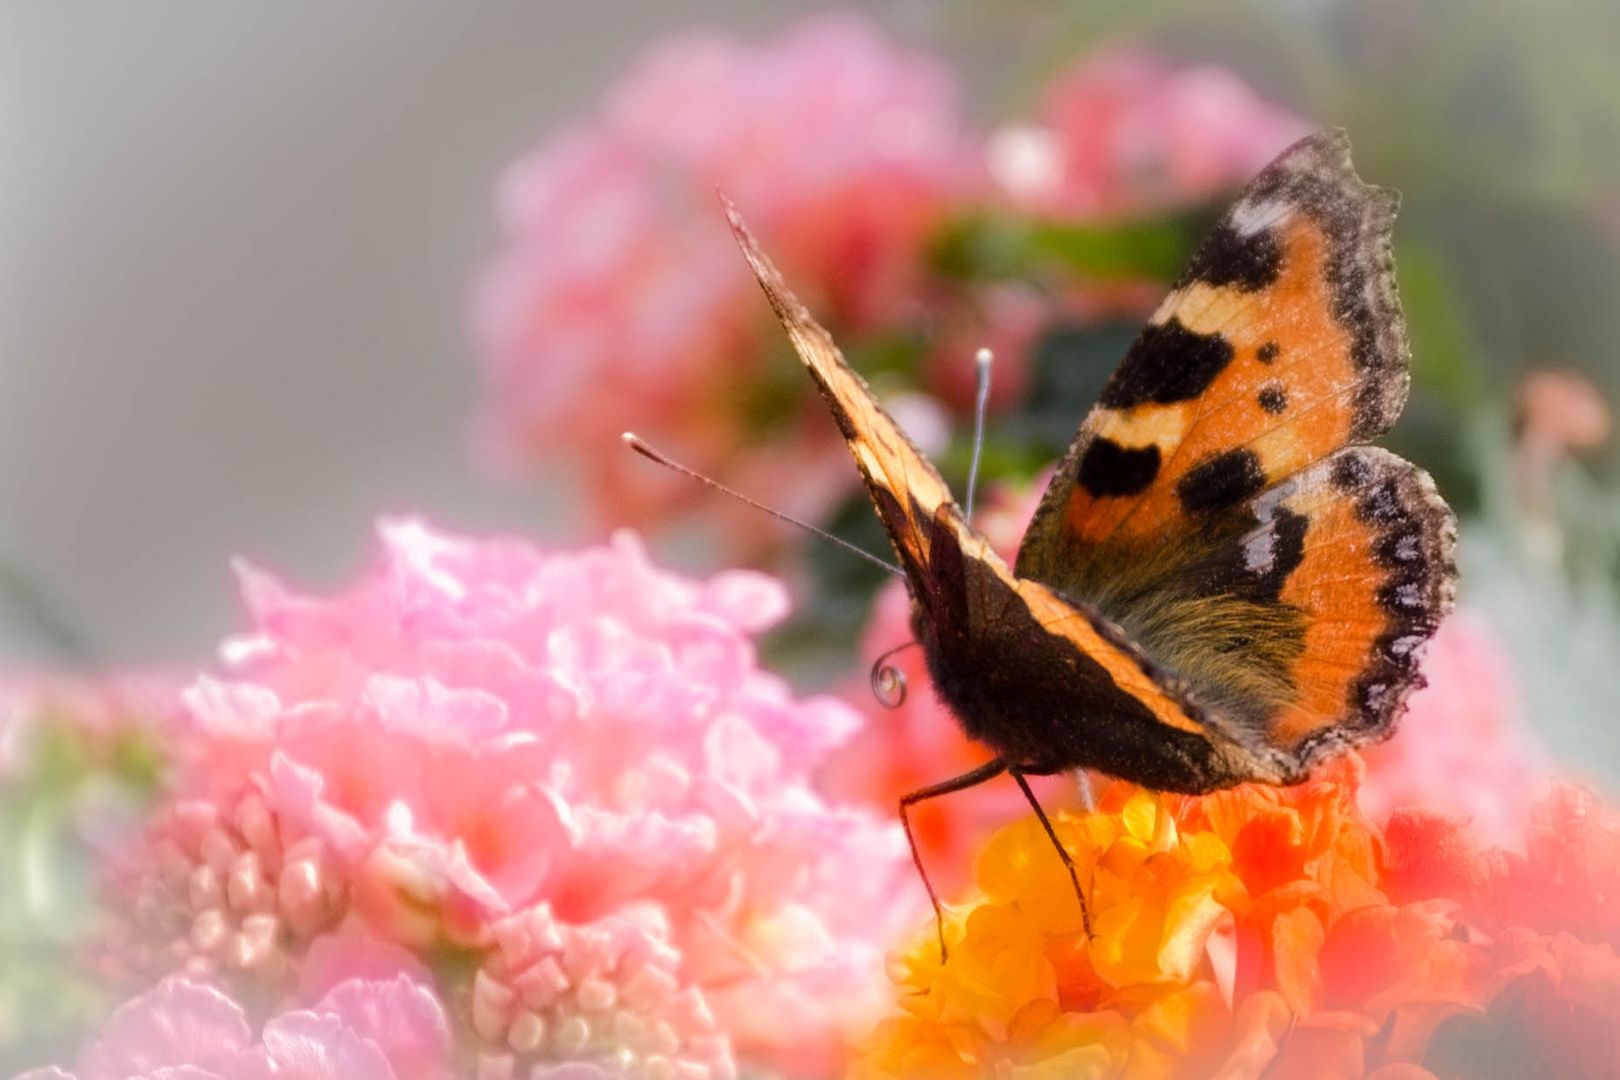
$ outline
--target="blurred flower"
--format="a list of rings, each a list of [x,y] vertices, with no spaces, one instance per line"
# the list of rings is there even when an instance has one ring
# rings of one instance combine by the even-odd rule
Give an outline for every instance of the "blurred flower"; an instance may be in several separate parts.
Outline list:
[[[975,406],[978,374],[976,357],[980,348],[990,348],[994,359],[987,412],[1002,412],[1026,398],[1031,378],[1030,353],[1053,316],[1052,303],[1031,286],[1006,281],[986,288],[974,296],[965,296],[944,314],[936,346],[928,359],[927,372],[931,387],[956,415],[971,417]]]
[[[694,1076],[729,1076],[733,1055],[818,1074],[838,1061],[840,1032],[867,1021],[881,1000],[881,954],[896,928],[916,912],[902,840],[891,819],[828,804],[808,785],[812,770],[860,721],[833,699],[796,700],[782,681],[755,667],[751,636],[785,614],[785,592],[771,578],[739,571],[696,582],[653,568],[632,536],[574,554],[544,554],[519,541],[457,539],[408,520],[384,524],[378,565],[335,597],[303,596],[250,566],[240,570],[253,630],[225,644],[225,678],[202,677],[188,692],[175,791],[115,878],[129,917],[108,946],[107,971],[139,978],[174,970],[240,987],[306,984],[312,955],[358,919],[385,940],[424,956],[446,947],[480,957],[470,1005],[489,1060],[531,1067],[633,1054],[649,1078],[674,1060],[704,1065]]]
[[[177,685],[174,679],[157,674],[132,674],[98,677],[74,677],[56,673],[12,671],[0,678],[0,786],[37,766],[53,741],[63,743],[85,768],[114,770],[132,766],[156,749],[177,709]]]
[[[1560,472],[1570,458],[1602,447],[1608,440],[1613,426],[1610,406],[1601,393],[1585,375],[1573,369],[1544,368],[1530,373],[1519,386],[1516,407],[1516,437],[1511,464],[1512,494],[1518,504],[1515,525],[1526,551],[1545,566],[1560,566],[1566,551],[1565,523],[1558,504],[1557,488]]]
[[[941,273],[934,257],[944,236],[992,197],[984,163],[1014,195],[1015,208],[1044,215],[1120,213],[1203,198],[1245,179],[1304,127],[1218,67],[1175,70],[1147,53],[1108,53],[1062,77],[1050,92],[1038,131],[1007,130],[984,146],[967,132],[951,72],[934,56],[898,47],[866,16],[840,13],[813,16],[758,44],[719,31],[681,34],[653,47],[606,93],[601,109],[555,133],[506,172],[498,198],[505,243],[473,289],[472,318],[489,384],[482,440],[492,459],[566,475],[597,523],[648,523],[703,497],[709,533],[736,557],[757,557],[771,534],[742,525],[742,510],[623,452],[615,438],[627,427],[641,432],[698,468],[748,491],[768,491],[788,514],[819,519],[854,480],[803,373],[776,360],[778,339],[731,243],[712,193],[717,188],[735,201],[794,287],[857,356],[868,349],[882,360],[889,390],[935,392],[958,415],[972,414],[975,351],[989,345],[1000,358],[992,404],[1002,409],[1028,392],[1029,352],[1055,311],[1083,322],[1100,312],[1143,308],[1142,290],[1134,281],[1052,297],[1017,279],[976,282]]]
[[[1469,820],[1480,840],[1502,846],[1513,846],[1523,835],[1531,807],[1545,795],[1552,775],[1546,755],[1527,729],[1513,675],[1514,662],[1484,622],[1465,610],[1451,617],[1441,628],[1425,651],[1421,670],[1428,684],[1414,693],[1394,739],[1363,751],[1368,773],[1360,792],[1365,810],[1376,820],[1386,819],[1397,807],[1413,806]]]
[[[1521,852],[1490,852],[1486,880],[1480,891],[1479,907],[1483,921],[1494,930],[1522,925],[1543,933],[1570,932],[1583,941],[1620,949],[1620,814],[1585,789],[1560,784],[1534,809]]]
[[[1083,934],[1071,885],[1044,832],[1032,818],[1004,828],[984,849],[977,868],[978,894],[949,920],[947,962],[927,934],[896,963],[902,1010],[873,1031],[858,1077],[1086,1077],[1523,1075],[1530,1062],[1563,1062],[1559,1075],[1608,1075],[1619,1061],[1613,1023],[1620,1014],[1620,966],[1612,949],[1616,814],[1566,791],[1542,805],[1524,856],[1478,850],[1462,823],[1427,810],[1400,810],[1382,830],[1357,811],[1361,763],[1350,755],[1291,790],[1247,786],[1201,798],[1153,798],[1123,783],[1112,786],[1093,815],[1058,815],[1054,824],[1087,885],[1094,936]]]
[[[1519,389],[1518,426],[1524,452],[1539,456],[1559,457],[1600,447],[1609,437],[1612,419],[1608,404],[1594,385],[1581,373],[1572,369],[1540,369],[1526,377]]]
[[[102,860],[123,849],[137,831],[164,769],[166,738],[179,703],[174,681],[158,675],[124,675],[101,678],[18,671],[0,677],[0,959],[0,1074],[39,1058],[42,1052],[74,1041],[108,1007],[102,988],[79,978],[74,962],[84,936],[99,926],[102,917],[89,886]]]
[[[267,1080],[274,1077],[343,1080],[433,1080],[447,1073],[451,1038],[444,1008],[427,987],[403,975],[388,981],[351,979],[334,987],[310,1007],[279,1012],[266,1021],[257,1040],[244,1007],[217,988],[180,977],[172,977],[117,1009],[80,1057],[75,1074],[46,1068],[23,1074],[22,1080],[130,1080],[143,1077],[194,1080]]]
[[[1597,1077],[1620,1073],[1620,1028],[1614,1023],[1620,1011],[1620,963],[1612,947],[1591,945],[1562,932],[1549,939],[1509,943],[1524,949],[1525,957],[1501,971],[1502,984],[1486,1010],[1465,1012],[1442,1023],[1435,1032],[1425,1062],[1440,1076],[1464,1075],[1489,1080],[1507,1080],[1531,1075]]]
[[[608,122],[689,169],[699,183],[726,191],[748,215],[787,272],[837,322],[855,331],[892,324],[915,296],[922,270],[920,252],[940,222],[972,189],[972,156],[962,123],[954,78],[942,62],[924,53],[896,48],[868,17],[850,12],[809,17],[759,47],[718,32],[682,35],[653,48],[608,97]]]
[[[817,514],[849,483],[847,464],[836,457],[830,426],[804,423],[813,395],[801,371],[763,371],[763,344],[777,340],[723,221],[715,189],[735,200],[796,287],[840,329],[889,332],[912,320],[926,278],[923,251],[941,221],[972,188],[972,160],[949,71],[929,56],[900,49],[862,15],[815,16],[758,45],[719,32],[683,34],[653,47],[608,94],[600,113],[552,136],[505,174],[499,200],[507,247],[485,272],[473,296],[473,319],[490,384],[485,444],[510,463],[533,464],[560,453],[584,463],[579,483],[599,520],[643,521],[695,488],[631,458],[613,441],[624,428],[642,428],[704,470],[725,462],[727,477],[765,491],[792,487],[789,512]],[[844,466],[818,480],[811,462],[818,457]],[[729,543],[757,534],[757,530],[730,530]]]
[[[1176,68],[1151,52],[1120,48],[1093,54],[1053,79],[1034,124],[1007,126],[992,136],[987,150],[990,173],[1016,204],[1045,214],[1084,217],[1129,214],[1210,198],[1247,181],[1285,147],[1310,130],[1300,118],[1262,99],[1231,70],[1207,64]]]
[[[736,449],[738,432],[691,423],[666,427],[661,421],[724,416],[737,379],[755,376],[759,350],[745,329],[753,310],[743,267],[713,208],[691,206],[694,195],[662,179],[649,153],[610,129],[581,125],[559,134],[509,168],[500,185],[499,210],[507,247],[484,271],[473,296],[473,324],[491,389],[482,440],[496,463],[515,467],[566,449],[584,470],[579,480],[586,496],[621,504],[628,521],[692,486],[625,453],[617,441],[620,431],[658,419],[660,432],[678,433],[701,460],[714,460]]]

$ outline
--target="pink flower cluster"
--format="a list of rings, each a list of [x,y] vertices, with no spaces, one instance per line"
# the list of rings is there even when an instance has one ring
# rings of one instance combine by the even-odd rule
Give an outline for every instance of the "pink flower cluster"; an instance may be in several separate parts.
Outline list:
[[[895,47],[875,26],[851,14],[812,18],[757,46],[719,32],[685,34],[653,47],[611,91],[599,112],[551,136],[507,171],[497,199],[506,247],[483,275],[473,295],[473,321],[492,387],[485,445],[510,462],[528,462],[561,452],[586,462],[585,489],[600,517],[639,521],[687,489],[626,456],[614,440],[623,428],[649,422],[701,464],[732,460],[765,442],[753,424],[768,394],[747,392],[746,383],[759,383],[764,310],[722,222],[716,189],[735,199],[800,288],[849,326],[891,325],[916,299],[922,271],[921,249],[969,183],[969,160],[952,80],[939,62]],[[777,418],[793,428],[795,408]]]
[[[124,920],[102,957],[109,977],[135,983],[174,973],[258,999],[308,980],[312,956],[360,928],[423,956],[462,954],[468,961],[436,976],[452,1030],[470,1034],[481,1075],[612,1060],[625,1076],[725,1077],[750,1061],[814,1075],[836,1065],[843,1034],[883,1001],[882,949],[917,914],[903,840],[891,817],[829,804],[808,783],[811,772],[860,720],[834,699],[801,699],[755,664],[751,636],[785,614],[785,592],[770,578],[742,571],[694,582],[652,567],[633,536],[572,554],[543,554],[522,541],[454,538],[411,520],[384,523],[379,565],[336,597],[301,595],[251,566],[239,571],[254,629],[225,643],[223,675],[199,679],[187,693],[175,791],[115,878]],[[267,1023],[257,1054],[272,1053],[285,1023]]]

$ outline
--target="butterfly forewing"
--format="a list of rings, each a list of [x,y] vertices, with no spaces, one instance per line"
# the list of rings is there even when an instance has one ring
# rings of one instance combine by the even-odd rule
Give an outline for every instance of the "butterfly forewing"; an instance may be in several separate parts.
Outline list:
[[[748,262],[798,354],[816,382],[847,443],[915,592],[926,576],[934,518],[961,520],[944,480],[872,394],[865,381],[849,366],[828,332],[815,321],[762,251],[735,206],[725,203],[729,224]]]

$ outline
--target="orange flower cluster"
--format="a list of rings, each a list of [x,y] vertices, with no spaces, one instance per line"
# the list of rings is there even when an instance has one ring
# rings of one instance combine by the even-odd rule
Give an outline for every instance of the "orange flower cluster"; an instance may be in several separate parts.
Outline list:
[[[1094,933],[1087,939],[1071,882],[1033,819],[1002,829],[982,853],[976,869],[979,896],[953,913],[946,929],[951,955],[942,963],[931,933],[895,963],[900,1008],[869,1037],[852,1074],[860,1080],[1077,1080],[1115,1077],[1422,1078],[1620,1075],[1620,817],[1578,789],[1558,789],[1538,808],[1520,853],[1478,850],[1459,821],[1417,810],[1398,810],[1380,829],[1356,809],[1362,764],[1349,756],[1295,788],[1244,787],[1200,798],[1159,797],[1117,784],[1094,814],[1062,816],[1053,821],[1086,886]]]

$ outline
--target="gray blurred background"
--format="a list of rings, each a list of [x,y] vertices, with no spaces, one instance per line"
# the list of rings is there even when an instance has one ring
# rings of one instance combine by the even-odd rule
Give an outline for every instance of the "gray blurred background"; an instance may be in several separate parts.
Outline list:
[[[0,4],[0,559],[25,577],[38,605],[78,632],[93,657],[120,662],[195,661],[239,623],[227,559],[245,553],[303,583],[336,583],[361,565],[378,512],[420,510],[449,526],[546,530],[543,501],[530,488],[501,491],[476,477],[465,446],[477,372],[461,321],[467,275],[494,245],[489,196],[498,171],[563,116],[586,108],[649,39],[706,22],[763,31],[807,7],[784,0],[668,0],[655,4],[348,2],[209,3],[204,0],[126,4],[12,0]]]

